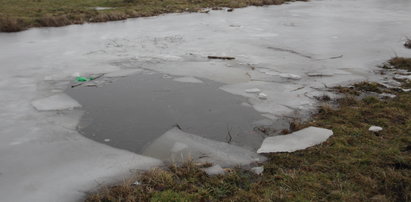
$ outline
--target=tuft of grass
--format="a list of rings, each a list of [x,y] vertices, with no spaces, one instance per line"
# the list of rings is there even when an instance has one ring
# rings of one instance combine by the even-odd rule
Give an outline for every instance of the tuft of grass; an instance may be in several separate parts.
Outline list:
[[[397,69],[401,69],[409,71],[411,71],[411,58],[397,57],[395,57],[391,59],[385,64],[384,64],[383,68],[392,69],[392,68]]]
[[[31,27],[51,27],[62,26],[72,24],[79,24],[87,22],[101,22],[119,20],[130,18],[152,16],[168,13],[193,12],[201,12],[205,8],[213,8],[218,9],[222,7],[238,8],[253,5],[257,6],[270,5],[276,5],[293,1],[308,1],[306,0],[213,0],[57,0],[0,0],[0,31],[5,32],[12,32],[24,30]],[[104,10],[96,10],[95,7],[104,7],[109,8]]]
[[[153,170],[143,174],[138,179],[142,184],[137,186],[129,183],[110,187],[88,196],[87,201],[263,201],[411,201],[411,93],[386,88],[375,83],[362,82],[350,87],[337,87],[337,91],[346,95],[337,100],[338,107],[332,107],[326,104],[322,105],[310,121],[302,123],[297,120],[289,132],[310,126],[314,126],[332,129],[335,134],[325,142],[307,149],[290,153],[273,153],[267,155],[268,160],[263,163],[264,169],[263,175],[256,175],[246,170],[236,167],[226,174],[218,176],[207,176],[201,169],[202,165],[197,165],[191,162],[180,165],[172,165],[167,168]],[[391,99],[379,99],[375,97],[364,97],[360,99],[357,95],[369,92],[381,91],[397,95]],[[371,132],[367,129],[372,125],[382,126],[383,130],[379,132]]]

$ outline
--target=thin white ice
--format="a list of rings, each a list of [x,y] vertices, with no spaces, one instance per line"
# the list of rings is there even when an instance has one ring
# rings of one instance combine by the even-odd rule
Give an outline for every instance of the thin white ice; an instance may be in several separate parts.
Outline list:
[[[80,111],[51,111],[39,112],[32,105],[33,101],[50,97],[62,92],[70,83],[74,75],[95,75],[126,69],[148,69],[162,72],[175,77],[179,76],[218,81],[228,85],[221,87],[227,92],[242,95],[249,98],[249,103],[257,110],[274,120],[279,116],[310,109],[316,103],[311,95],[322,95],[325,87],[360,80],[378,80],[374,73],[377,65],[394,56],[411,56],[411,51],[402,47],[405,37],[411,37],[411,1],[407,0],[314,0],[310,2],[297,2],[279,6],[239,8],[232,12],[212,11],[208,14],[173,14],[156,17],[133,19],[124,21],[51,28],[32,29],[18,33],[0,33],[0,113],[0,199],[5,202],[34,201],[75,201],[84,196],[84,192],[96,187],[107,177],[118,180],[132,168],[146,168],[158,164],[156,160],[105,146],[86,139],[76,132],[75,127],[81,115]],[[208,55],[236,57],[233,61],[207,60]],[[266,99],[259,99],[257,94],[245,93],[246,89],[258,88],[266,95]]]

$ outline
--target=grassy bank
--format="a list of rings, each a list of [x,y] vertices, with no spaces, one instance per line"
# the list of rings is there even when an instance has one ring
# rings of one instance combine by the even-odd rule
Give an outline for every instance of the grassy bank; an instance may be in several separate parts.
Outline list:
[[[87,201],[266,201],[400,201],[411,201],[411,93],[399,89],[388,89],[377,83],[362,82],[350,87],[338,87],[334,90],[344,95],[340,99],[325,101],[308,123],[293,123],[293,131],[309,126],[316,126],[332,129],[335,134],[324,143],[304,150],[291,153],[278,153],[267,155],[269,160],[262,164],[265,169],[262,175],[256,175],[246,170],[238,168],[230,169],[226,175],[220,176],[207,176],[200,168],[207,165],[196,165],[192,163],[149,171],[120,185],[110,187],[88,196]],[[406,58],[394,58],[383,66],[387,69],[409,69],[411,65]],[[372,125],[383,126],[382,132],[372,132],[367,129]],[[395,98],[381,98],[377,95],[382,93],[393,94]],[[403,87],[407,87],[410,83],[404,80]],[[140,185],[133,185],[133,181],[139,181]]]
[[[72,24],[80,24],[86,22],[101,22],[126,19],[127,18],[149,16],[160,15],[158,14],[177,12],[199,12],[203,8],[213,8],[217,9],[223,7],[238,8],[253,5],[257,6],[282,4],[294,0],[0,0],[0,31],[5,32],[11,32],[20,31],[32,27],[38,27],[61,26]],[[96,10],[95,7],[100,7],[111,8],[104,10]]]

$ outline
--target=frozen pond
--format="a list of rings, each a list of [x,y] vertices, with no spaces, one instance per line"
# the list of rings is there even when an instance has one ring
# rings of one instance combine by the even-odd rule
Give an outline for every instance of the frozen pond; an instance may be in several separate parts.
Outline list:
[[[77,132],[78,123],[86,110],[82,109],[80,97],[77,102],[64,93],[76,75],[84,75],[105,73],[114,78],[137,71],[151,71],[169,75],[182,81],[196,81],[192,76],[204,83],[191,83],[213,95],[224,93],[216,90],[211,92],[211,88],[217,88],[249,104],[256,112],[250,119],[260,115],[276,123],[282,116],[298,116],[312,109],[317,103],[313,97],[325,94],[325,87],[361,80],[382,80],[374,72],[378,64],[394,56],[411,56],[411,51],[402,47],[406,36],[411,37],[411,0],[314,0],[310,2],[297,2],[279,6],[239,8],[232,12],[212,11],[208,14],[176,14],[97,24],[76,25],[58,28],[31,29],[20,33],[0,33],[0,71],[2,78],[0,82],[0,192],[1,201],[68,201],[79,200],[88,191],[106,183],[121,179],[129,174],[131,169],[146,169],[161,164],[160,160],[105,145],[85,137]],[[158,144],[184,137],[192,138],[185,143],[195,143],[196,136],[170,131]],[[236,57],[231,61],[207,60],[209,55]],[[266,95],[264,100],[245,90],[257,88]],[[242,148],[230,147],[230,153],[241,153]],[[168,147],[177,150],[183,148],[180,143]],[[219,86],[206,86],[208,81],[217,82]],[[200,139],[212,146],[215,141]],[[250,150],[247,157],[252,158],[255,151]],[[202,150],[206,151],[213,147],[203,146]],[[246,162],[238,155],[237,162]],[[98,91],[111,86],[93,89]],[[224,146],[214,147],[223,151]],[[217,151],[213,156],[222,156]]]
[[[255,149],[259,147],[263,139],[262,135],[254,131],[254,127],[264,124],[271,125],[271,121],[263,117],[250,106],[244,97],[233,95],[218,89],[222,84],[208,80],[195,80],[195,78],[179,77],[174,79],[167,75],[145,72],[112,81],[99,87],[78,87],[69,89],[66,93],[80,102],[85,113],[78,127],[79,132],[91,139],[116,147],[139,153],[147,144],[152,142],[177,124],[186,132],[197,134],[203,137],[224,142],[229,142]],[[192,81],[182,83],[178,81]]]

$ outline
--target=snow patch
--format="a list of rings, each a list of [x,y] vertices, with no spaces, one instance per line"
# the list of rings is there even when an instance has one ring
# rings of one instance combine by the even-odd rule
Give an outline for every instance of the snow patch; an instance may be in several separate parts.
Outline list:
[[[369,131],[374,132],[378,132],[383,130],[383,128],[378,126],[371,126],[369,129]]]

